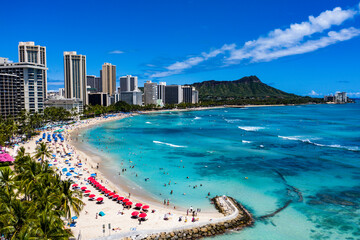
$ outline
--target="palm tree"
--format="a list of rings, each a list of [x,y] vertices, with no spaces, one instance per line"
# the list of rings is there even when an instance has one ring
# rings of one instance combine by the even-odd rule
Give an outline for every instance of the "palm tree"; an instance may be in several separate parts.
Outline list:
[[[0,232],[4,233],[6,238],[7,237],[12,236],[12,238],[16,237],[16,235],[22,233],[20,232],[28,231],[28,229],[31,223],[31,216],[32,216],[27,205],[27,203],[23,202],[19,199],[13,198],[11,202],[8,203],[6,208],[2,212],[0,216],[0,222],[2,226],[0,230]]]
[[[36,147],[36,152],[35,157],[36,159],[41,158],[41,164],[43,165],[45,157],[51,158],[51,154],[48,147],[46,143],[42,142]]]
[[[63,181],[61,181],[59,187],[60,195],[58,196],[59,198],[59,205],[58,210],[60,210],[64,211],[65,215],[68,219],[69,221],[71,218],[71,210],[78,216],[84,205],[84,204],[80,199],[82,196],[80,191],[73,191],[70,189],[71,185],[71,182],[67,180]]]
[[[38,226],[35,231],[34,231],[37,237],[45,240],[60,239],[69,239],[72,235],[71,233],[64,229],[64,225],[63,221],[59,218],[53,215],[55,214],[50,210],[47,209],[41,213],[38,217]]]
[[[0,187],[4,189],[8,189],[9,190],[14,184],[14,174],[12,170],[8,167],[3,167],[5,168],[0,169]]]
[[[30,200],[32,197],[32,193],[35,188],[36,184],[41,180],[41,164],[38,163],[32,160],[31,161],[23,165],[22,173],[21,171],[17,176],[17,180],[19,180],[19,183],[20,189],[23,193],[25,195],[25,199]],[[17,169],[16,165],[17,165],[15,161],[15,168]]]
[[[21,146],[18,151],[17,154],[16,159],[24,157],[26,154],[26,149],[22,146]]]

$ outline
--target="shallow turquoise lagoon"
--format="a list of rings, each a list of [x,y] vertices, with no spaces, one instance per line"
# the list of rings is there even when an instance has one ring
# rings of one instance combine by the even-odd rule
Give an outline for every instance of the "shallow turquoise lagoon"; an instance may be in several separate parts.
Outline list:
[[[215,239],[343,239],[360,239],[360,104],[348,104],[346,105],[317,105],[274,107],[262,107],[235,109],[231,108],[183,112],[171,112],[136,116],[113,122],[85,131],[81,136],[87,144],[88,148],[110,156],[110,160],[104,161],[100,164],[113,174],[113,179],[120,181],[125,177],[144,192],[161,201],[167,199],[178,207],[212,209],[207,196],[209,192],[211,196],[226,194],[235,198],[249,209],[257,219],[254,227],[241,231],[217,237]],[[273,212],[290,202],[289,206],[273,217],[263,219],[259,217]],[[127,169],[126,173],[121,172],[123,168]]]

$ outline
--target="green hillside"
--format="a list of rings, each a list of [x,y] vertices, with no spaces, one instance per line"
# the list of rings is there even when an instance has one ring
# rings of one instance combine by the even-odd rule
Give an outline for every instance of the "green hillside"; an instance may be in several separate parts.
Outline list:
[[[264,98],[294,98],[301,97],[294,94],[290,94],[280,90],[267,85],[267,84],[261,82],[258,77],[254,76],[250,76],[248,77],[244,77],[238,80],[232,81],[216,81],[214,80],[191,84],[199,91],[199,96],[200,100],[222,100],[251,98],[255,98],[259,99]]]

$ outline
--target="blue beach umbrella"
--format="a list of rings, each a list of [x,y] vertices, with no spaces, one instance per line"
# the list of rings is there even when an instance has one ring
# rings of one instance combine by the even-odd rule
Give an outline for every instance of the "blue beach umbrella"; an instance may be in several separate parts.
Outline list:
[[[72,219],[75,220],[79,218],[77,216],[73,216]]]
[[[55,154],[52,155],[55,159],[56,155]]]
[[[52,166],[54,164],[48,164],[48,166]]]
[[[96,177],[96,173],[92,173],[91,176],[92,177]]]
[[[63,172],[67,172],[69,170],[67,168],[63,168],[62,170]]]
[[[67,176],[71,176],[73,175],[69,172],[65,175]]]
[[[73,168],[68,168],[73,171],[74,170],[76,169],[72,167]]]
[[[77,164],[80,166],[82,166],[82,163]]]

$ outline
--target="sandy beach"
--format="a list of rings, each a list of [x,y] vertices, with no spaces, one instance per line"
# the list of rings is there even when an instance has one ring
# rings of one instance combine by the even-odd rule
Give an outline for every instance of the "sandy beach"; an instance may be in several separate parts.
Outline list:
[[[79,121],[71,125],[66,126],[62,133],[64,137],[64,142],[52,142],[50,146],[54,156],[49,162],[64,179],[71,179],[77,184],[79,188],[84,187],[91,191],[90,194],[95,194],[95,199],[99,197],[103,197],[103,203],[99,204],[95,201],[89,199],[88,194],[84,195],[82,199],[85,205],[79,216],[79,218],[75,220],[76,224],[70,228],[76,238],[80,235],[82,239],[94,239],[109,235],[124,234],[138,231],[171,229],[191,227],[220,221],[225,216],[216,211],[206,212],[205,211],[197,212],[193,222],[193,214],[186,209],[176,208],[171,204],[165,205],[157,199],[151,198],[148,194],[135,191],[127,186],[132,183],[128,181],[118,182],[114,182],[101,171],[101,161],[107,161],[105,157],[86,151],[86,148],[82,148],[83,143],[79,142],[77,138],[80,133],[86,128],[90,128],[111,121],[119,120],[124,118],[133,116],[137,114],[117,114],[107,118],[100,117]],[[108,189],[121,196],[129,199],[133,204],[133,208],[125,209],[123,205],[106,196],[89,183],[88,180],[91,174],[96,174],[96,180]],[[147,216],[146,221],[139,222],[136,218],[132,218],[132,213],[139,210],[134,209],[135,203],[142,203],[150,206]],[[211,109],[231,107],[233,106],[221,106],[217,107],[209,107],[190,109],[180,109],[149,111],[141,114],[148,114],[172,111],[195,111]],[[35,151],[37,137],[23,144],[27,151],[31,153]],[[73,172],[78,173],[78,176],[68,176],[61,170],[65,168],[74,168]],[[41,133],[51,134],[60,128],[55,128],[50,131],[45,131]],[[235,106],[238,107],[262,107],[255,105],[256,106]],[[106,214],[103,216],[99,215],[100,211]],[[168,216],[168,220],[164,220],[164,216]],[[188,206],[193,207],[195,211],[197,206]],[[66,155],[71,152],[71,156]]]
[[[62,133],[64,137],[64,142],[53,142],[49,145],[54,157],[48,161],[60,175],[61,173],[63,179],[71,179],[77,184],[79,188],[85,187],[97,196],[94,198],[103,197],[103,203],[99,204],[95,201],[90,200],[88,196],[84,194],[82,199],[85,205],[78,218],[75,220],[76,224],[70,228],[77,239],[80,234],[81,239],[94,239],[105,236],[137,231],[161,229],[189,228],[214,221],[218,221],[225,216],[217,212],[197,212],[196,206],[194,206],[194,214],[183,209],[174,209],[173,205],[167,206],[148,197],[144,194],[130,193],[123,188],[120,183],[113,183],[102,174],[101,168],[97,169],[98,162],[103,159],[98,159],[94,160],[90,155],[77,149],[70,139],[82,129],[92,127],[110,121],[122,119],[132,115],[128,114],[118,114],[117,116],[109,118],[96,118],[87,120],[83,120],[71,125],[65,127]],[[131,209],[124,209],[123,205],[107,197],[90,184],[87,179],[96,172],[96,180],[108,189],[123,197],[129,198],[133,204]],[[147,212],[146,221],[139,222],[137,218],[132,218],[131,214],[135,211],[142,212],[133,208],[137,202],[151,206]],[[38,137],[29,141],[23,145],[31,155],[35,150]],[[64,168],[68,169],[73,168],[75,169],[71,172],[72,176],[67,176],[68,171],[62,172]],[[44,133],[52,133],[59,128],[56,128],[51,131],[45,131]],[[103,216],[99,215],[100,211],[106,214]],[[196,221],[192,222],[193,214]],[[71,157],[65,155],[71,152]],[[165,214],[169,220],[164,220]],[[103,231],[105,225],[105,234]]]

